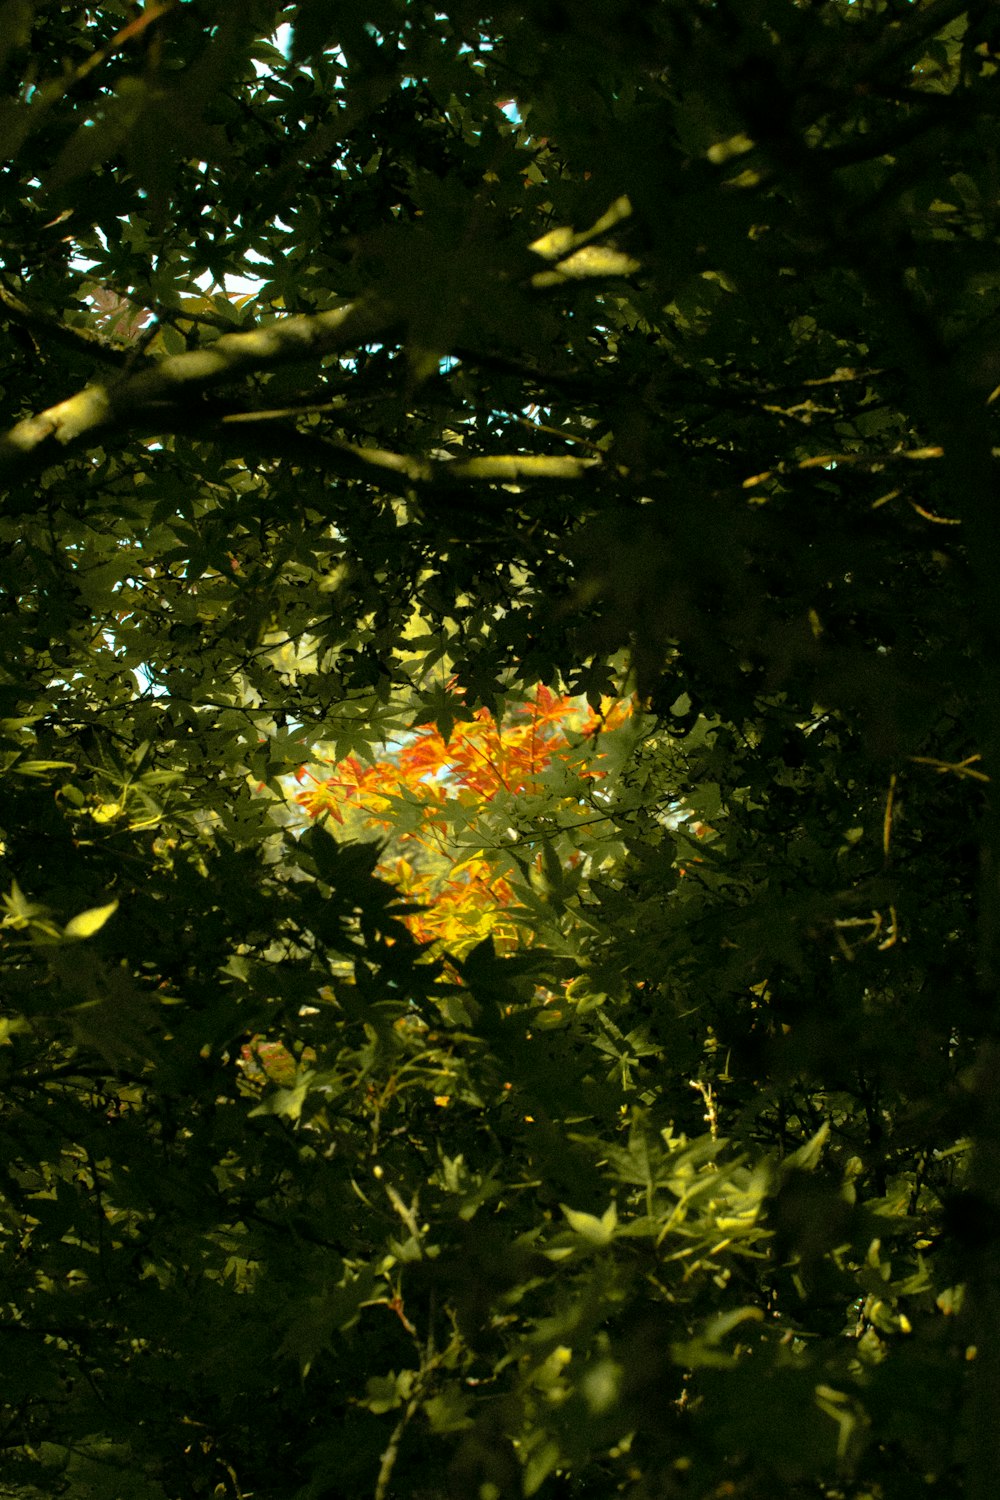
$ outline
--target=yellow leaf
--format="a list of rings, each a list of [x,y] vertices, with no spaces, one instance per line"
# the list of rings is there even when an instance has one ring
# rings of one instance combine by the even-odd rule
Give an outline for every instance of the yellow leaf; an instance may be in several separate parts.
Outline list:
[[[617,1212],[613,1202],[600,1218],[585,1212],[572,1209],[564,1204],[559,1204],[570,1226],[573,1231],[594,1245],[606,1245],[612,1240],[617,1223]]]
[[[85,939],[95,935],[117,909],[119,901],[115,900],[106,905],[85,910],[70,920],[64,930],[64,936],[74,939]]]
[[[708,160],[714,165],[720,165],[733,158],[747,153],[754,148],[754,141],[743,133],[739,133],[726,140],[713,144],[706,153]]]
[[[123,806],[117,802],[109,802],[100,804],[90,809],[90,815],[95,822],[104,823],[113,821],[123,814]]]

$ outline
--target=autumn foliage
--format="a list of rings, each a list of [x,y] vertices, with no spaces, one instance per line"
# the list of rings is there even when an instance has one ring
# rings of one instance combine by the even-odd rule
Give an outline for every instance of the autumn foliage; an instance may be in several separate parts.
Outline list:
[[[418,940],[459,955],[490,934],[502,952],[518,945],[526,930],[517,917],[524,909],[516,881],[503,872],[503,854],[524,841],[531,847],[530,864],[540,873],[553,852],[518,826],[526,809],[544,807],[548,814],[577,807],[586,812],[588,798],[605,775],[601,737],[626,721],[632,709],[627,701],[609,702],[598,712],[541,684],[500,723],[484,708],[456,722],[447,736],[435,725],[419,725],[405,743],[367,766],[352,755],[324,776],[321,766],[301,768],[297,779],[308,786],[295,798],[312,819],[326,815],[352,835],[387,839],[378,871],[418,908],[403,919]],[[564,853],[570,868],[584,857],[579,846]]]

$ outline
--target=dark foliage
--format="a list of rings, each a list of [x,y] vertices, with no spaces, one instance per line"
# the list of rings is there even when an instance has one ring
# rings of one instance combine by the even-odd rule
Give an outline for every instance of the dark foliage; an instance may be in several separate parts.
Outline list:
[[[900,1500],[992,1497],[1000,1464],[1000,1104],[998,1100],[1000,630],[995,411],[1000,378],[1000,28],[988,0],[525,0],[521,2],[190,0],[87,6],[0,4],[0,393],[0,885],[0,1492],[84,1500],[441,1500],[608,1500]],[[293,824],[286,777],[317,752],[361,755],[416,726],[503,705],[538,682],[590,698],[635,693],[630,729],[608,736],[613,771],[590,807],[606,837],[565,886],[553,858],[517,956],[428,954],[410,935],[372,847]],[[527,847],[572,834],[557,783],[527,813],[493,810]],[[252,1063],[266,1043],[286,1048],[278,1073]]]

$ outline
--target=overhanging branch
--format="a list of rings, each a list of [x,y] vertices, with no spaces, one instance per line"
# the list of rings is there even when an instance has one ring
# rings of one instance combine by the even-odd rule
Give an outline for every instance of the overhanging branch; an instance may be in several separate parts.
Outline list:
[[[158,433],[195,429],[217,440],[227,427],[253,425],[255,438],[286,457],[302,454],[341,474],[379,482],[391,489],[462,483],[509,484],[539,480],[575,480],[603,463],[600,456],[506,454],[458,458],[425,458],[302,432],[288,423],[289,411],[227,413],[212,426],[189,401],[210,387],[306,358],[319,357],[388,336],[395,319],[387,305],[371,298],[325,313],[287,318],[266,328],[223,335],[205,348],[170,357],[116,382],[91,384],[67,400],[16,424],[0,441],[0,475],[12,475],[53,462],[58,450],[106,435],[147,428]]]
[[[237,427],[240,452],[252,451],[314,467],[341,477],[365,481],[389,492],[405,495],[426,485],[440,490],[461,484],[510,485],[542,481],[574,481],[601,467],[604,455],[546,454],[496,454],[467,457],[428,458],[350,442],[292,426],[287,421],[270,419],[264,414],[249,413],[224,417],[216,427],[186,420],[171,421],[168,413],[158,425],[158,431],[195,431],[214,442],[229,446],[236,436],[233,427]]]
[[[386,335],[395,321],[391,310],[376,298],[364,298],[345,307],[316,314],[286,318],[267,327],[221,336],[206,348],[160,359],[155,365],[116,382],[93,383],[61,403],[17,423],[0,440],[0,474],[14,475],[31,467],[43,467],[54,460],[58,450],[107,431],[130,426],[156,403],[173,402],[254,372],[266,371],[281,365],[351,349]]]

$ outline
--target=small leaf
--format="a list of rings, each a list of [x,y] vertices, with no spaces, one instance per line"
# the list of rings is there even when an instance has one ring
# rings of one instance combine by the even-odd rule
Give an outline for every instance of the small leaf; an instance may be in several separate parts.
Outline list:
[[[4,925],[20,929],[28,925],[29,919],[43,909],[27,899],[21,890],[16,880],[11,883],[11,892],[3,897],[4,904],[7,909],[7,915],[4,919]]]
[[[746,1321],[761,1321],[764,1317],[763,1310],[754,1306],[742,1306],[711,1318],[704,1327],[703,1339],[710,1345],[716,1345],[734,1328]]]
[[[368,1378],[366,1385],[366,1396],[364,1404],[376,1415],[381,1415],[401,1405],[401,1399],[397,1390],[395,1379],[391,1376],[377,1376]]]
[[[115,900],[105,905],[85,910],[70,920],[65,926],[64,935],[72,939],[87,939],[99,931],[116,910],[119,902]]]
[[[564,1204],[560,1206],[572,1230],[590,1243],[601,1247],[611,1242],[617,1223],[617,1211],[613,1202],[600,1218],[585,1212],[572,1209]]]
[[[16,1034],[26,1032],[30,1030],[29,1022],[22,1016],[0,1017],[0,1046],[12,1045],[11,1038]]]
[[[755,143],[745,133],[739,133],[723,141],[713,144],[706,153],[708,160],[714,165],[720,165],[735,157],[745,154],[753,149]]]
[[[90,809],[90,815],[95,822],[102,823],[112,822],[122,815],[124,809],[121,803],[113,802],[102,803]]]
[[[310,1089],[310,1082],[314,1075],[311,1071],[305,1074],[294,1087],[279,1087],[250,1112],[250,1117],[268,1115],[274,1115],[295,1121],[299,1120]]]
[[[801,1147],[787,1157],[783,1163],[783,1168],[787,1171],[796,1170],[811,1171],[818,1163],[830,1131],[829,1122],[825,1121],[811,1138]]]
[[[73,769],[73,762],[53,760],[36,759],[34,760],[25,760],[15,763],[10,769],[17,774],[24,776],[43,776],[54,770]]]

